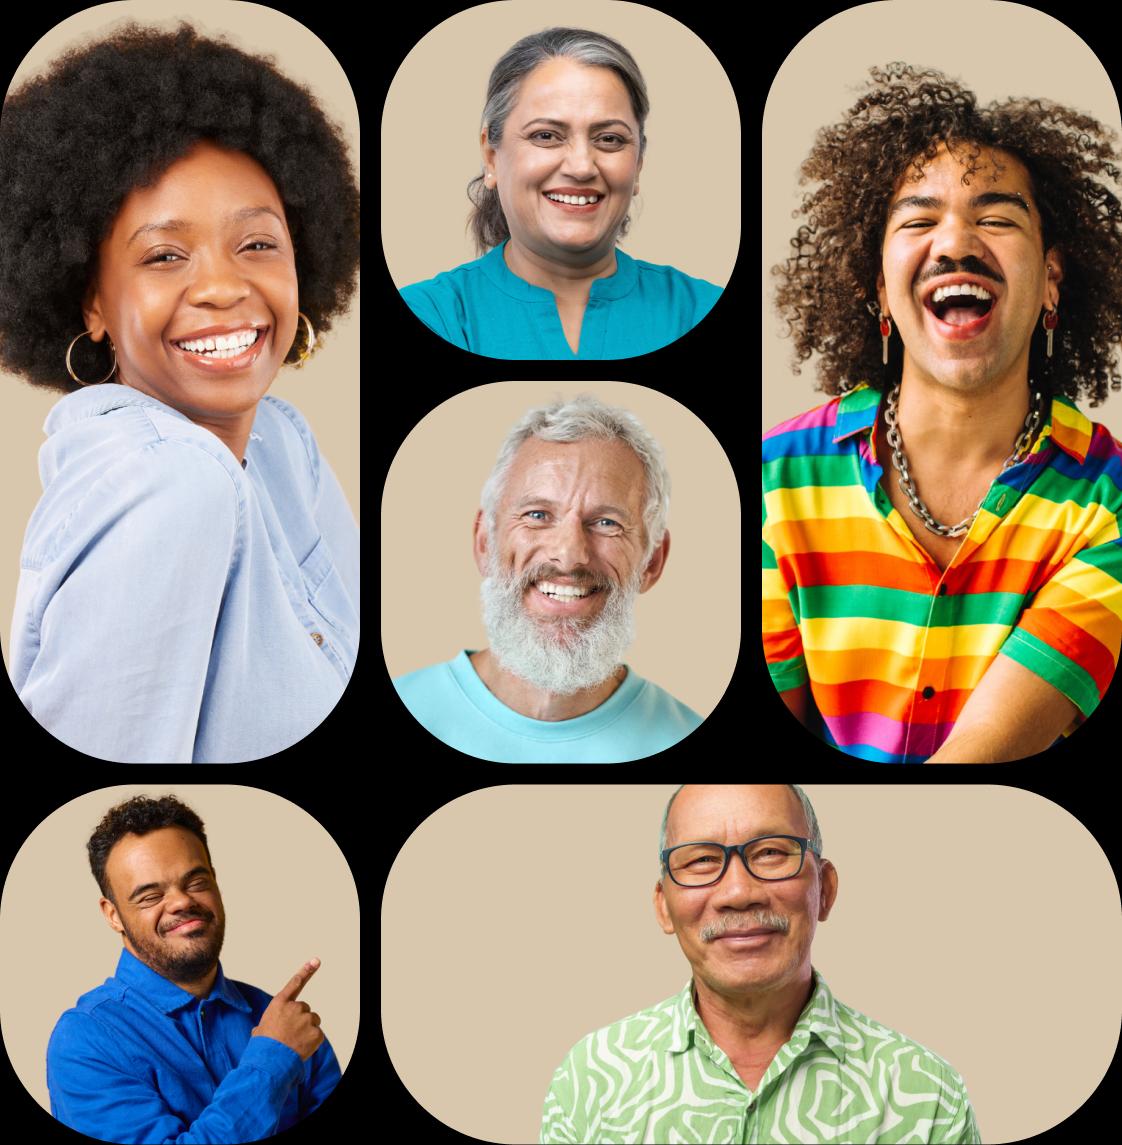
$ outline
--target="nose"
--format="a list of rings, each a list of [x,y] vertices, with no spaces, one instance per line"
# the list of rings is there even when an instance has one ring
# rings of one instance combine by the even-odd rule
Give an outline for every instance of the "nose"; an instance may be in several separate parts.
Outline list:
[[[562,517],[551,533],[549,540],[549,559],[559,565],[560,569],[567,571],[589,563],[590,551],[583,522],[577,514],[570,514]]]
[[[221,308],[235,305],[248,296],[250,292],[243,267],[237,264],[237,254],[224,252],[210,253],[200,250],[193,256],[192,275],[186,299],[192,304],[207,304]]]
[[[597,176],[597,168],[595,162],[595,153],[591,141],[586,138],[578,138],[567,148],[562,171],[563,175],[572,178],[574,182],[591,180]]]
[[[933,261],[941,260],[955,262],[959,262],[968,256],[983,259],[987,249],[982,235],[977,228],[964,217],[953,211],[947,213],[939,223],[929,231],[931,243],[930,256]]]
[[[754,877],[749,873],[745,864],[739,855],[733,854],[730,858],[729,864],[721,880],[713,889],[711,902],[714,907],[727,907],[731,909],[746,910],[767,905],[768,900],[767,883]]]

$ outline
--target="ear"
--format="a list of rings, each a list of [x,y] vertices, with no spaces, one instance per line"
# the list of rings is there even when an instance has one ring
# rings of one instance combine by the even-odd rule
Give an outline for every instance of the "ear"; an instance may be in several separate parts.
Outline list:
[[[109,899],[102,897],[98,902],[104,916],[112,929],[120,934],[123,933],[123,928],[120,922],[117,909]]]
[[[670,547],[670,533],[667,529],[661,542],[654,551],[644,571],[639,591],[643,593],[653,586],[661,577],[668,555]]]
[[[82,307],[82,312],[84,324],[83,329],[89,331],[91,340],[98,343],[108,334],[102,311],[99,292],[92,282],[83,298]]]
[[[876,283],[877,296],[880,309],[884,314],[889,315],[888,301],[883,271],[879,271],[877,276]]]
[[[661,878],[655,885],[654,896],[654,905],[657,923],[666,935],[675,934],[673,923],[670,916],[663,889],[663,883]]]
[[[1063,257],[1058,248],[1052,247],[1045,255],[1045,278],[1043,304],[1046,309],[1053,309],[1058,305],[1059,297],[1059,287],[1063,279]]]
[[[486,171],[493,171],[494,169],[496,150],[488,141],[488,128],[485,123],[481,131],[480,139],[481,157]]]
[[[473,555],[481,576],[487,577],[488,553],[488,540],[486,524],[483,510],[479,509],[474,520],[473,531]]]
[[[838,893],[838,876],[836,868],[829,860],[822,860],[820,876],[820,900],[818,921],[827,921]]]

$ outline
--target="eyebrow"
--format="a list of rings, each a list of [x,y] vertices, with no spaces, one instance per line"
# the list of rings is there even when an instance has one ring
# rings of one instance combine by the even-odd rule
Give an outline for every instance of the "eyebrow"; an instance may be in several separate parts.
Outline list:
[[[523,130],[535,123],[542,123],[561,128],[566,128],[570,126],[567,122],[559,120],[539,117],[530,121],[524,125]],[[590,125],[590,130],[596,130],[603,127],[614,125],[621,125],[629,131],[631,131],[630,125],[625,121],[618,119],[611,119],[597,122]]]
[[[619,517],[626,523],[631,523],[631,518],[626,510],[614,505],[602,503],[591,508],[588,512],[595,514],[610,512]],[[558,503],[548,499],[531,495],[522,498],[515,506],[516,510],[531,504],[546,506],[553,508],[558,507]]]
[[[1031,212],[1023,197],[1016,193],[991,191],[976,196],[969,200],[968,205],[972,210],[998,204],[1009,204],[1018,206],[1031,218]],[[923,209],[938,209],[945,206],[944,200],[934,197],[913,195],[904,197],[892,205],[888,215],[889,219],[898,211],[913,207]]]
[[[139,886],[131,893],[126,901],[131,902],[140,895],[148,891],[162,889],[165,884],[161,883],[153,882]],[[198,874],[203,874],[210,877],[211,873],[208,867],[204,866],[197,866],[177,880],[184,883],[189,881]]]
[[[748,837],[751,840],[773,836],[782,836],[801,837],[799,836],[794,836],[793,831],[785,828],[776,827],[774,828],[763,828],[756,831]],[[717,842],[712,838],[701,837],[693,840],[686,840],[684,844],[673,844],[674,846],[681,845],[688,845],[689,843],[712,842]],[[749,840],[743,840],[740,842],[745,842]]]
[[[193,224],[185,220],[172,218],[143,225],[135,231],[126,244],[128,248],[139,236],[155,231],[188,231],[193,229]],[[265,206],[244,207],[226,216],[222,221],[226,224],[240,222],[262,214],[270,214],[283,225],[283,220],[272,208]]]

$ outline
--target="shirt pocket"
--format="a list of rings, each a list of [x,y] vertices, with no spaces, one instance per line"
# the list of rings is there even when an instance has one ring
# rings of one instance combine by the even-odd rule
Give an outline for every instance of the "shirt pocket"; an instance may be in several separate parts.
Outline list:
[[[357,653],[359,629],[358,615],[335,565],[325,540],[321,537],[300,566],[309,605],[326,626],[325,637],[329,639],[346,664],[348,672],[352,671]]]

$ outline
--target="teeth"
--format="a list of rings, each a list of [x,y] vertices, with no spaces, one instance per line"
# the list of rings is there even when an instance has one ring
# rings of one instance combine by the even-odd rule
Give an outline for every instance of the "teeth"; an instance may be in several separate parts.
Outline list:
[[[256,329],[229,335],[212,336],[200,339],[175,343],[181,348],[192,352],[221,351],[248,347],[256,342],[259,332]]]
[[[600,195],[580,196],[576,196],[552,193],[550,193],[545,196],[554,201],[568,204],[581,206],[598,203]]]
[[[568,585],[560,585],[540,580],[536,585],[539,591],[546,595],[573,598],[583,597],[589,594],[592,590]]]
[[[992,295],[982,287],[972,284],[958,284],[939,288],[933,293],[931,301],[936,304],[951,296],[965,294],[970,294],[982,300],[992,300]]]

